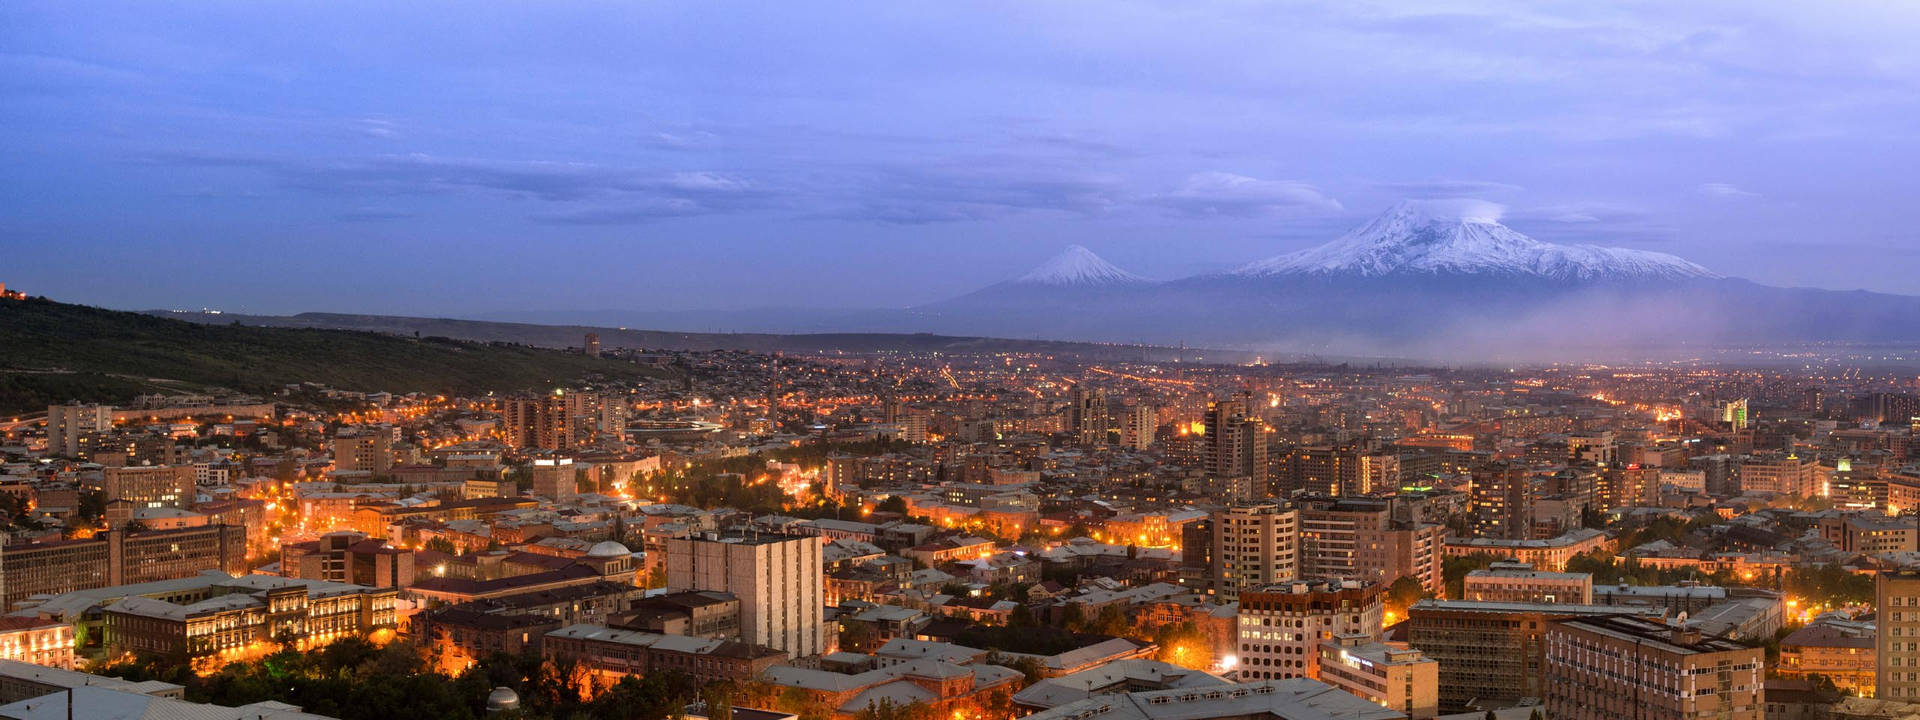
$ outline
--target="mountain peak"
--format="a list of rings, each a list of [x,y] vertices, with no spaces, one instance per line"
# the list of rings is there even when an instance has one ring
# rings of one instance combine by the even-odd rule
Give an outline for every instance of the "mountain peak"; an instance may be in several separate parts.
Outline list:
[[[1069,246],[1060,253],[1014,281],[1024,284],[1067,286],[1113,285],[1118,284],[1140,284],[1150,282],[1145,278],[1115,266],[1083,246],[1076,244]]]
[[[1498,222],[1505,208],[1495,203],[1467,199],[1403,201],[1376,218],[1328,244],[1248,264],[1233,274],[1244,276],[1307,275],[1483,275],[1533,277],[1563,280],[1720,278],[1704,267],[1672,255],[1633,249],[1548,243],[1533,239]]]

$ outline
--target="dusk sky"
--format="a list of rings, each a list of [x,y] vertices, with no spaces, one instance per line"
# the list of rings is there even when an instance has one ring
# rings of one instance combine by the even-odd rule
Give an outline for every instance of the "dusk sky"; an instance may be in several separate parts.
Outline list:
[[[1504,222],[1539,239],[1657,250],[1764,283],[1920,294],[1920,4],[1899,2],[1478,3],[1150,3],[1100,2],[98,3],[12,1],[0,6],[0,283],[62,300],[114,307],[469,315],[518,310],[897,307],[941,299],[1017,275],[1074,242],[1156,280],[1224,269],[1329,240],[1403,198],[1473,197],[1504,205]]]

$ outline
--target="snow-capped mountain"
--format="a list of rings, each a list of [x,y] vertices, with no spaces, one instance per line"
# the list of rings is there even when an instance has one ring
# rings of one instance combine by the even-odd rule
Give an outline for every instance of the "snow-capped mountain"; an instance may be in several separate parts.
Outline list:
[[[1147,284],[1151,282],[1145,278],[1115,266],[1083,246],[1075,244],[1068,247],[1060,253],[1013,282],[1024,284],[1073,287]]]
[[[1500,206],[1469,200],[1404,201],[1366,224],[1327,244],[1252,263],[1233,272],[1244,278],[1295,275],[1355,275],[1374,277],[1400,274],[1444,275],[1449,274],[1547,278],[1555,280],[1657,280],[1712,279],[1720,276],[1692,262],[1664,253],[1586,245],[1562,245],[1538,241],[1499,223]]]

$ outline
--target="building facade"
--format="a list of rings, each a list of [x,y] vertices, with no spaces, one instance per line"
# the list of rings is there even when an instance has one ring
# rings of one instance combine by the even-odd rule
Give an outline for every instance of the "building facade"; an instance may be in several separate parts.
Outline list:
[[[710,533],[690,538],[672,538],[667,541],[666,586],[680,590],[708,590],[732,593],[740,602],[741,637],[746,643],[774,648],[797,658],[818,655],[827,650],[822,542],[820,537],[762,534]]]
[[[1240,593],[1237,653],[1240,677],[1250,680],[1267,680],[1319,676],[1320,644],[1342,636],[1370,641],[1378,639],[1382,624],[1385,587],[1377,583],[1348,580],[1297,581]]]
[[[1705,637],[1697,630],[1670,625],[1661,620],[1619,616],[1597,616],[1561,620],[1548,624],[1544,698],[1548,715],[1558,720],[1617,720],[1624,717],[1645,720],[1689,720],[1706,717],[1728,720],[1761,720],[1764,716],[1764,650],[1724,639]]]

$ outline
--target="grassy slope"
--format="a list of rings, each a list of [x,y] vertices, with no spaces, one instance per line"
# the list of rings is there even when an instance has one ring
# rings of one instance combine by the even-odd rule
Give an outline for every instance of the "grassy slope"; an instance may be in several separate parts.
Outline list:
[[[313,381],[344,389],[462,393],[539,389],[584,378],[639,379],[659,374],[634,364],[521,346],[473,343],[431,338],[417,339],[366,332],[198,324],[131,313],[32,299],[24,301],[0,300],[0,413],[28,411],[70,399],[122,400],[133,394],[168,387],[226,388],[266,394],[287,383]]]

